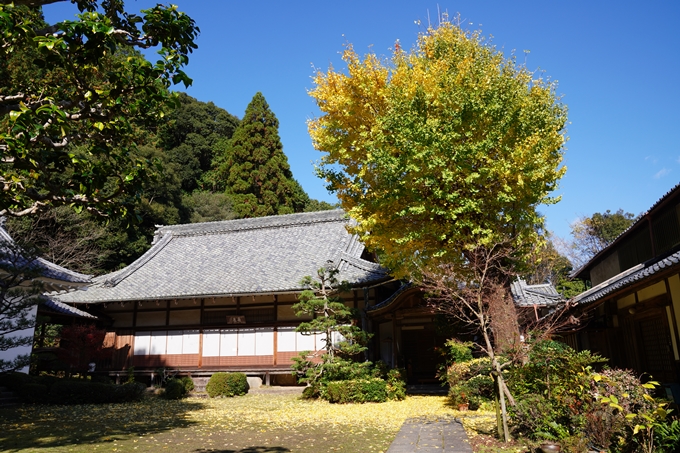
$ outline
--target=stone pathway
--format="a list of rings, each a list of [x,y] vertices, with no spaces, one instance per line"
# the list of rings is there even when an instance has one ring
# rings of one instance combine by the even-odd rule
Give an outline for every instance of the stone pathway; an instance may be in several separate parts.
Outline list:
[[[386,452],[389,453],[471,453],[472,449],[462,424],[453,418],[445,418],[434,421],[416,418],[407,420],[402,426],[395,439]]]

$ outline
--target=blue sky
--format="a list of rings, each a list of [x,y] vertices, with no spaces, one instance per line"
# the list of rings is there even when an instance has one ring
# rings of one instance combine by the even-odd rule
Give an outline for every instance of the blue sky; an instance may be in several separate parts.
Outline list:
[[[345,43],[352,43],[358,53],[374,52],[388,56],[397,38],[403,48],[410,48],[428,22],[436,25],[438,11],[461,16],[467,28],[479,30],[507,55],[514,49],[518,55],[529,49],[526,65],[531,70],[539,69],[558,83],[558,92],[569,109],[568,141],[564,160],[568,170],[555,194],[563,196],[560,203],[539,209],[546,215],[548,228],[560,237],[568,237],[570,223],[579,216],[621,208],[639,215],[680,181],[680,4],[677,0],[636,2],[630,1],[471,1],[354,1],[276,1],[174,0],[181,10],[193,17],[202,31],[186,72],[195,82],[186,92],[202,101],[211,101],[240,118],[255,93],[261,90],[280,122],[280,135],[295,177],[313,198],[335,201],[313,171],[313,163],[322,156],[312,148],[305,121],[319,113],[306,91],[312,88],[313,68],[343,67],[339,54]],[[53,4],[43,8],[48,21],[71,19],[77,11],[71,4]],[[147,8],[158,2],[127,0],[126,5],[129,12]]]

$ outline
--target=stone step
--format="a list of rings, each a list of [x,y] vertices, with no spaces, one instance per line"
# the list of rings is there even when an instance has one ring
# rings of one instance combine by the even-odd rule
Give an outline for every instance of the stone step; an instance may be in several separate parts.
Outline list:
[[[0,387],[0,408],[9,407],[14,406],[20,403],[20,399],[15,393],[10,391],[5,387]]]
[[[4,397],[0,398],[0,407],[14,406],[20,402],[20,398],[15,396],[11,397]]]

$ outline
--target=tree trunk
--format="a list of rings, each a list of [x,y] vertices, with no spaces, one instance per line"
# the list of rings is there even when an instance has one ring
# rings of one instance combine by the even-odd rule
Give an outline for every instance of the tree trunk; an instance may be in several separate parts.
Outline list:
[[[505,395],[504,389],[505,385],[504,383],[504,379],[500,371],[500,367],[496,361],[497,374],[496,378],[499,395],[501,414],[503,429],[504,442],[510,442],[510,439],[508,423],[508,418]]]
[[[484,317],[480,316],[479,318],[482,329],[481,329],[486,346],[488,354],[492,362],[492,366],[495,371],[497,388],[499,397],[503,430],[504,441],[509,443],[510,439],[508,424],[508,420],[505,396],[505,385],[500,364],[496,357],[492,345],[488,325]]]

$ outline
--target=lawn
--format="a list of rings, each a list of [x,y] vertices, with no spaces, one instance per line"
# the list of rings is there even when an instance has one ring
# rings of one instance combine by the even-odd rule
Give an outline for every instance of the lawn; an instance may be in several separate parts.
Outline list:
[[[357,405],[334,405],[321,401],[302,401],[298,395],[284,394],[254,394],[241,397],[221,399],[191,398],[174,402],[151,397],[142,402],[114,405],[48,406],[29,405],[0,410],[0,451],[19,452],[152,452],[156,451],[234,453],[296,452],[305,453],[332,452],[385,452],[406,418],[414,417],[433,417],[462,415],[447,405],[447,398],[438,396],[411,396],[404,401]]]

